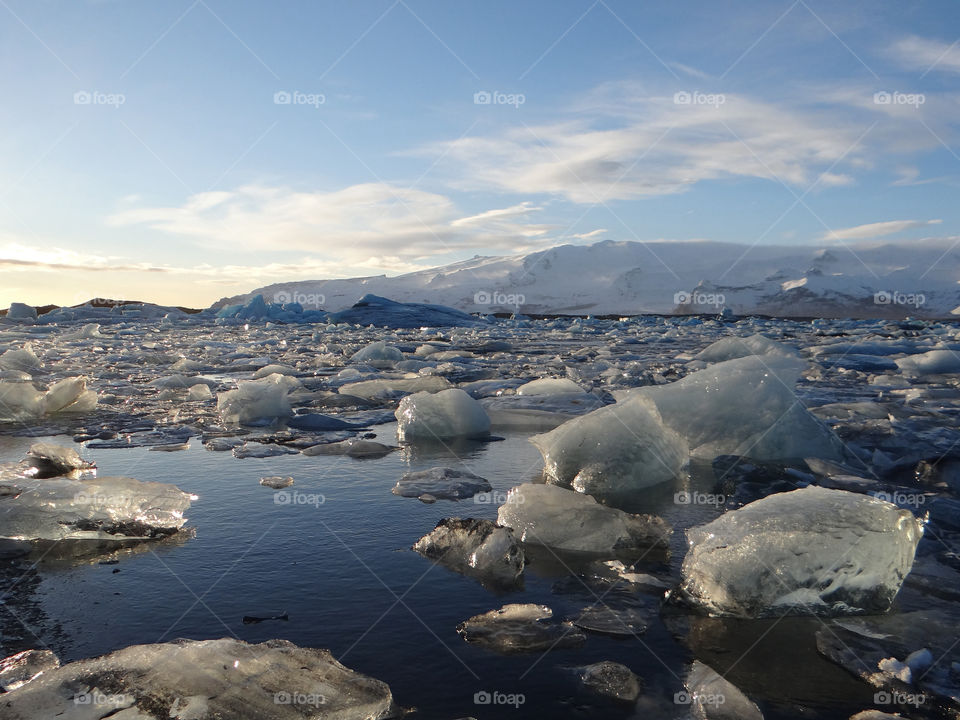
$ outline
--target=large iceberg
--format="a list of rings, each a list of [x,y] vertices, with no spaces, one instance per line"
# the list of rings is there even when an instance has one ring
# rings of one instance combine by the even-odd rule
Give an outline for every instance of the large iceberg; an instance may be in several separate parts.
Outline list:
[[[602,496],[655,485],[675,477],[687,461],[689,452],[687,444],[679,434],[665,426],[655,405],[648,399],[640,397],[602,408],[566,422],[547,433],[534,436],[530,440],[540,451],[544,458],[544,473],[550,481],[591,495]]]
[[[628,552],[667,545],[671,529],[661,518],[647,515],[634,515],[598,504],[594,498],[553,485],[524,484],[510,490],[505,503],[498,509],[498,524],[514,529],[523,542],[562,550],[612,556],[622,551]]]
[[[0,482],[0,537],[16,540],[144,540],[172,534],[181,528],[186,521],[184,514],[195,497],[170,484],[140,481],[122,477],[75,479],[62,477],[49,479],[21,478]]]
[[[751,618],[795,613],[820,615],[885,612],[890,607],[911,567],[924,525],[908,511],[876,498],[846,491],[812,487],[773,495],[724,514],[708,524],[688,530],[690,549],[683,563],[682,597],[712,614]]]
[[[758,460],[796,460],[809,456],[842,461],[846,456],[842,443],[825,424],[810,413],[799,400],[793,389],[806,364],[798,359],[777,354],[769,354],[762,357],[754,355],[721,362],[666,385],[639,388],[620,395],[617,399],[641,397],[649,398],[656,405],[664,424],[684,438],[695,456],[710,458],[725,454],[751,457]]]
[[[481,404],[461,389],[453,388],[434,393],[420,392],[403,398],[395,414],[398,421],[398,436],[401,442],[436,441],[458,437],[479,438],[488,435],[490,427],[490,420]]]
[[[329,318],[331,323],[346,323],[394,328],[408,328],[452,326],[469,327],[487,324],[479,318],[447,306],[416,303],[400,303],[372,294],[366,294],[350,308],[330,314]]]
[[[388,685],[342,666],[327,650],[299,647],[285,640],[271,640],[256,645],[229,638],[203,641],[179,640],[169,643],[131,646],[100,657],[78,661],[47,671],[18,689],[3,696],[4,720],[45,720],[56,717],[95,720],[108,717],[117,720],[147,720],[173,718],[201,720],[216,718],[271,720],[290,720],[321,717],[348,720],[377,720],[398,716]]]

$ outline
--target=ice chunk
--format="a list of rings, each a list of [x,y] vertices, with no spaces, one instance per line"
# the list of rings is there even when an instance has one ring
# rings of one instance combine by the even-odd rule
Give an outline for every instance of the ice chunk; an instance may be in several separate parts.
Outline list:
[[[35,320],[39,317],[36,308],[27,304],[16,302],[12,302],[9,307],[6,316],[9,320]]]
[[[82,480],[65,478],[37,479],[20,478],[0,483],[0,512],[2,537],[17,540],[142,540],[172,534],[185,524],[184,513],[195,496],[183,492],[173,485],[121,477],[104,477]]]
[[[18,349],[10,349],[4,352],[0,357],[0,369],[30,372],[38,368],[41,363],[28,344],[22,348]]]
[[[529,438],[544,456],[544,473],[550,481],[593,495],[604,496],[656,485],[676,477],[688,459],[688,447],[679,434],[664,426],[655,405],[647,398],[632,398],[620,403],[605,407],[569,421],[547,433]]]
[[[59,660],[51,650],[27,650],[0,660],[0,687],[5,692],[9,692],[23,686],[47,672],[54,670],[60,666]]]
[[[398,482],[391,492],[404,497],[419,497],[427,493],[437,499],[457,500],[472,497],[478,493],[490,492],[492,488],[487,480],[467,471],[443,467],[435,467],[427,470],[405,473]]]
[[[43,412],[43,393],[36,390],[30,383],[20,383],[0,382],[0,421],[23,420],[40,416]]]
[[[111,720],[133,718],[200,720],[208,718],[256,718],[260,720],[301,720],[306,717],[326,717],[347,720],[377,720],[396,716],[390,689],[385,683],[355,672],[338,663],[328,650],[299,647],[285,640],[272,640],[256,645],[229,638],[202,641],[180,640],[171,643],[131,646],[101,657],[78,661],[50,671],[3,698],[5,720],[45,720],[56,717],[89,720],[109,716]]]
[[[377,442],[356,438],[351,438],[341,441],[318,444],[304,448],[301,453],[307,456],[330,455],[346,455],[352,457],[383,457],[398,448]]]
[[[103,337],[103,335],[99,332],[101,325],[96,323],[90,323],[84,325],[81,327],[63,334],[63,339],[72,340],[90,339]]]
[[[952,350],[932,350],[925,353],[909,356],[895,361],[903,374],[913,377],[936,374],[949,374],[960,373],[960,353]]]
[[[269,364],[258,369],[253,375],[253,379],[261,379],[275,373],[290,376],[294,376],[297,374],[297,370],[291,366],[279,364]]]
[[[466,518],[443,518],[437,525],[435,529],[414,544],[413,549],[424,557],[434,560],[458,572],[475,577],[491,585],[508,587],[520,584],[525,561],[524,552],[511,529],[497,526],[489,520]]]
[[[578,647],[585,642],[586,636],[569,623],[548,622],[554,613],[548,606],[533,604],[508,604],[496,610],[472,617],[457,626],[457,632],[469,643],[476,643],[503,653],[543,652],[554,649]]]
[[[350,359],[351,364],[366,364],[378,368],[390,368],[404,359],[403,353],[395,347],[387,344],[381,340],[370,344],[353,354]]]
[[[47,443],[34,443],[29,449],[27,455],[27,461],[31,467],[26,474],[38,478],[47,478],[70,474],[74,471],[94,468],[94,464],[83,459],[75,449]]]
[[[395,414],[398,421],[398,436],[401,442],[429,442],[458,437],[476,438],[485,436],[489,433],[490,421],[482,406],[475,400],[462,390],[454,388],[435,393],[419,392],[403,398]]]
[[[695,661],[685,680],[687,693],[679,693],[674,699],[681,704],[690,704],[693,717],[705,720],[763,720],[763,716],[758,707],[734,685],[726,680],[710,667],[699,661]]]
[[[923,525],[909,512],[884,501],[851,492],[812,487],[773,495],[726,513],[708,524],[687,531],[690,547],[683,564],[682,591],[686,598],[713,614],[746,617],[760,617],[793,612],[813,614],[838,614],[887,611],[911,568]]]
[[[328,431],[335,430],[356,429],[364,426],[352,423],[333,417],[317,413],[307,413],[292,416],[288,419],[287,425],[292,428],[309,431]]]
[[[577,669],[581,685],[588,691],[598,696],[618,701],[633,702],[639,697],[642,687],[640,678],[624,665],[611,661],[601,661]]]
[[[282,489],[290,486],[294,484],[294,480],[292,477],[272,476],[267,477],[263,477],[259,480],[261,485],[274,489]]]
[[[640,607],[613,607],[603,604],[595,604],[583,609],[572,622],[578,627],[589,632],[621,637],[636,636],[645,633],[650,624],[651,619],[650,614]]]
[[[299,381],[276,373],[259,380],[253,380],[239,383],[237,389],[218,394],[218,410],[224,422],[246,424],[265,419],[286,418],[293,414],[288,394],[293,387],[299,386]]]
[[[727,337],[716,341],[694,356],[695,360],[712,363],[730,360],[753,355],[780,355],[796,357],[798,353],[793,349],[758,334],[756,334],[745,338],[737,337]]]
[[[43,411],[48,414],[64,412],[87,412],[95,408],[98,401],[96,392],[86,388],[86,379],[82,377],[66,378],[55,383],[44,395],[42,401]]]
[[[521,385],[516,391],[518,395],[544,395],[574,393],[584,393],[583,389],[573,381],[565,378],[560,379],[550,378],[544,378],[542,379],[534,380]]]
[[[422,376],[424,377],[369,380],[346,384],[340,387],[338,392],[342,394],[367,399],[404,395],[419,392],[439,392],[453,387],[449,381],[439,376]]]
[[[190,386],[188,393],[188,399],[194,401],[201,401],[211,399],[213,396],[211,391],[208,385],[201,383]]]
[[[655,403],[664,424],[685,438],[694,455],[709,458],[724,454],[744,456],[760,460],[792,460],[809,456],[837,460],[845,459],[843,445],[827,426],[807,411],[794,392],[796,381],[806,364],[798,359],[776,355],[750,356],[718,363],[675,382],[660,386],[645,387],[629,391],[627,397],[646,397]]]
[[[609,555],[619,552],[666,545],[671,531],[668,525],[658,517],[646,515],[634,515],[598,504],[593,497],[552,485],[523,484],[510,490],[505,504],[501,505],[498,512],[498,524],[513,528],[523,542],[551,547],[560,550]]]

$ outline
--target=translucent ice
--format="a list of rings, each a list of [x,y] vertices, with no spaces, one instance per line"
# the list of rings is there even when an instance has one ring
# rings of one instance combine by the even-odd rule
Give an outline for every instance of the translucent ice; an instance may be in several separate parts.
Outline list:
[[[508,604],[496,610],[472,617],[457,626],[457,631],[467,642],[480,644],[494,650],[505,653],[538,652],[580,646],[585,642],[586,636],[568,622],[562,623],[552,621],[553,611],[548,606],[532,604]]]
[[[796,356],[796,351],[761,335],[757,334],[745,338],[737,337],[727,337],[716,341],[693,357],[697,360],[713,363],[754,355],[773,355]]]
[[[20,478],[0,483],[0,513],[3,537],[18,540],[141,540],[174,533],[185,524],[184,513],[194,497],[169,484],[142,481],[120,477],[105,477],[81,480],[65,478],[35,479]]]
[[[47,478],[62,475],[66,475],[76,470],[92,468],[93,464],[83,459],[74,448],[60,446],[47,443],[35,443],[28,449],[27,458],[30,468],[27,474],[37,478]]]
[[[560,550],[609,555],[619,552],[666,545],[671,529],[661,518],[647,515],[634,515],[598,504],[593,497],[552,485],[523,484],[509,491],[506,503],[500,506],[498,513],[498,524],[513,528],[523,542],[551,547]]]
[[[402,442],[435,441],[457,437],[478,438],[488,434],[490,427],[490,420],[482,406],[465,392],[459,389],[448,389],[434,394],[421,392],[403,398],[395,414],[398,421],[398,437]]]
[[[911,568],[923,526],[911,513],[890,503],[857,493],[811,486],[800,490],[772,495],[725,514],[708,524],[688,530],[690,548],[683,564],[683,596],[712,614],[745,617],[760,617],[793,612],[811,614],[881,613],[889,608]]]
[[[487,480],[468,471],[444,467],[436,467],[404,474],[393,489],[392,493],[405,497],[419,497],[427,493],[438,499],[446,499],[457,500],[472,497],[478,493],[489,492],[492,488]]]
[[[350,363],[357,364],[361,363],[380,368],[389,368],[393,366],[404,359],[403,354],[400,350],[393,346],[389,345],[382,341],[378,341],[370,344],[353,354],[350,359]]]
[[[568,421],[547,433],[535,436],[530,439],[544,457],[544,473],[551,481],[592,495],[603,496],[659,484],[676,476],[688,459],[688,447],[680,435],[665,426],[655,405],[649,399],[638,397],[599,409]]]
[[[935,374],[945,374],[960,373],[960,352],[949,350],[932,350],[925,353],[909,356],[895,361],[903,374],[909,376],[919,376]]]
[[[59,660],[51,650],[27,650],[1,660],[0,661],[0,687],[5,692],[9,692],[18,688],[41,676],[45,672],[53,671],[60,665]]]
[[[263,379],[241,382],[236,390],[229,391],[218,394],[218,410],[224,422],[245,424],[264,419],[290,417],[292,410],[288,394],[293,387],[299,386],[299,381],[284,375],[272,374]]]
[[[601,661],[576,669],[582,686],[588,691],[594,694],[617,701],[632,702],[636,700],[642,691],[642,682],[627,666],[611,661]]]
[[[443,518],[437,525],[435,529],[414,544],[413,549],[425,557],[436,561],[454,570],[497,586],[512,586],[520,583],[525,561],[524,552],[511,529],[500,527],[488,520],[469,518]]]
[[[7,370],[17,370],[31,372],[40,366],[40,361],[34,353],[28,344],[23,348],[6,350],[0,357],[0,368]]]
[[[98,658],[77,661],[48,671],[21,688],[3,696],[5,720],[45,720],[56,717],[95,720],[105,717],[144,720],[148,718],[174,718],[200,720],[211,718],[256,718],[260,720],[290,720],[324,716],[344,720],[378,720],[396,716],[391,693],[387,684],[355,672],[338,663],[328,650],[299,647],[285,640],[271,640],[256,645],[229,638],[202,641],[184,640],[159,644],[131,646]]]
[[[444,378],[436,376],[370,380],[347,384],[340,387],[338,391],[342,394],[368,399],[386,396],[403,395],[419,392],[437,392],[452,388],[451,383]]]
[[[567,379],[544,378],[525,383],[516,390],[518,395],[542,395],[576,393],[583,393],[584,391],[581,387],[571,380]]]
[[[686,694],[678,694],[676,699],[683,704],[691,704],[692,717],[706,720],[763,720],[763,716],[758,707],[738,688],[702,662],[695,661],[685,680]]]
[[[761,357],[750,356],[718,363],[667,385],[645,387],[630,391],[625,397],[646,397],[655,403],[665,425],[680,434],[688,443],[694,455],[709,458],[725,454],[745,456],[760,460],[790,460],[809,456],[838,460],[845,458],[843,445],[827,426],[807,411],[794,392],[795,384],[806,363],[797,359],[773,354]]]

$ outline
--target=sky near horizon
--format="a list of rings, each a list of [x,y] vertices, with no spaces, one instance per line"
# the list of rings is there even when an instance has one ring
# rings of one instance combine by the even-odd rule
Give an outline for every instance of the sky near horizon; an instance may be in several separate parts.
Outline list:
[[[197,307],[274,282],[409,272],[470,257],[528,252],[564,243],[695,240],[813,246],[861,242],[960,242],[960,3],[951,0],[905,3],[885,0],[644,3],[624,0],[548,0],[461,2],[394,0],[255,2],[243,0],[0,0],[0,149],[0,308],[12,302],[74,304],[99,296]]]

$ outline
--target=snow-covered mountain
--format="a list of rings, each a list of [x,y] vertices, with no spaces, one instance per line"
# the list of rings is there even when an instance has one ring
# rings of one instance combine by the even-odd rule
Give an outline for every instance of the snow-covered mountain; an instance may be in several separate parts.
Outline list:
[[[565,245],[525,255],[474,258],[449,265],[393,277],[384,276],[278,283],[217,302],[213,308],[244,301],[259,293],[269,302],[299,302],[307,309],[339,310],[350,306],[361,296],[370,292],[399,301],[443,304],[470,312],[517,312],[525,314],[680,314],[715,311],[725,307],[740,315],[752,313],[788,317],[947,317],[960,312],[960,251],[941,241],[920,241],[908,244],[814,247],[754,246],[710,242],[650,243],[605,241],[592,245]]]

